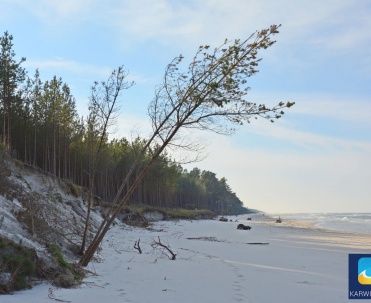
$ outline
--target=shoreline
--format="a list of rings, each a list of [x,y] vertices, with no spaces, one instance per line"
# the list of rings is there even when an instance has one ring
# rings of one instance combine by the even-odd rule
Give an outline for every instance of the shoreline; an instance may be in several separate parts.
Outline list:
[[[298,224],[302,221],[313,222],[315,228],[323,229],[327,229],[333,231],[341,231],[350,233],[361,234],[365,234],[371,236],[371,213],[284,213],[280,214],[276,213],[272,214],[270,213],[266,215],[272,218],[280,218],[286,221],[293,221],[293,225],[297,220]]]
[[[287,229],[291,231],[296,230],[298,234],[302,231],[309,234],[312,240],[322,241],[325,244],[352,249],[371,250],[371,240],[370,242],[371,235],[366,233],[331,229],[324,227],[318,226],[318,222],[311,220],[289,219],[282,218],[282,223],[276,223],[276,218],[269,215],[262,215],[258,214],[253,217],[253,221],[246,221],[249,222],[254,222],[254,224],[268,226],[272,228],[283,229]]]
[[[367,235],[371,238],[371,233],[358,231],[353,231],[342,229],[337,229],[324,226],[320,226],[318,225],[325,223],[314,220],[306,219],[295,219],[291,218],[287,219],[283,215],[269,214],[261,215],[263,214],[255,214],[256,218],[258,218],[258,222],[266,223],[270,222],[275,225],[279,226],[303,228],[308,228],[321,230],[325,230],[333,232],[338,232],[343,233],[354,234]],[[277,217],[280,217],[282,221],[281,223],[276,223]]]
[[[290,219],[285,219],[284,217],[278,216],[280,217],[282,222],[280,223],[276,223],[277,217],[276,219],[276,215],[272,215],[268,214],[264,215],[260,214],[256,214],[252,217],[256,220],[253,221],[256,222],[263,224],[278,226],[287,227],[307,228],[318,229],[316,228],[321,229],[322,227],[315,226],[320,223],[313,220]]]

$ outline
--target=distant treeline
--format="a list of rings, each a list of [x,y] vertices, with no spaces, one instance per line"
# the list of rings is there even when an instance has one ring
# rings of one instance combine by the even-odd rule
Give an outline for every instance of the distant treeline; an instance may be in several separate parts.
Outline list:
[[[79,116],[76,110],[75,99],[71,93],[69,86],[56,76],[45,82],[41,81],[38,69],[31,78],[22,66],[25,59],[16,60],[11,36],[6,31],[0,39],[1,44],[0,63],[0,135],[2,147],[8,149],[13,157],[52,173],[61,178],[70,180],[76,184],[87,187],[89,183],[91,160],[91,146],[98,137],[93,134],[96,130],[89,120]],[[156,163],[129,201],[132,204],[143,204],[156,207],[209,209],[219,213],[236,214],[246,212],[242,202],[230,188],[225,178],[218,179],[212,171],[200,171],[197,167],[189,172],[173,162],[165,153]],[[125,138],[111,140],[105,138],[100,152],[94,186],[94,194],[106,201],[112,200],[136,157],[145,143],[144,139],[138,137],[131,142]],[[142,159],[142,166],[151,158],[149,154]],[[134,172],[132,181],[137,177]]]

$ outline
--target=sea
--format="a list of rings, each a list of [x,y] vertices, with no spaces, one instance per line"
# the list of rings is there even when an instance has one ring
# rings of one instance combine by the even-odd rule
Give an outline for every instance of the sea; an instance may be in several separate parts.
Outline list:
[[[363,233],[371,234],[371,213],[296,213],[292,214],[285,214],[275,215],[274,218],[279,216],[282,220],[286,219],[291,220],[307,220],[315,222],[316,226],[332,230],[352,232]]]

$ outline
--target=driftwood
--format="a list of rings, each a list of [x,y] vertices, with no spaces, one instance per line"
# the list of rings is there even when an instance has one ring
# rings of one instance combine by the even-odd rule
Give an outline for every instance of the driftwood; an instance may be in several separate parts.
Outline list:
[[[250,242],[252,243],[247,243],[245,244],[254,245],[267,245],[270,243],[266,242]]]
[[[142,251],[140,245],[140,238],[139,240],[135,242],[134,247],[134,249],[138,250],[139,253],[142,254]]]
[[[185,239],[192,240],[201,240],[215,242],[221,242],[223,241],[219,241],[216,237],[198,237],[194,238],[187,238]]]
[[[154,242],[150,245],[155,249],[161,250],[170,260],[175,260],[176,258],[176,254],[166,245],[161,242],[160,237],[158,237],[158,241],[152,241]]]

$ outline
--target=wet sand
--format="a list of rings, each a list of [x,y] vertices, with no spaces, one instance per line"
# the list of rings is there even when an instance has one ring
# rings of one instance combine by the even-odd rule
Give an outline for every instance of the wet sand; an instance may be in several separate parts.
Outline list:
[[[266,216],[256,215],[254,218],[254,224],[259,224],[273,227],[278,229],[286,229],[290,231],[294,234],[297,241],[301,241],[311,243],[315,243],[324,246],[329,246],[344,247],[345,249],[349,249],[349,254],[354,249],[368,250],[371,252],[371,234],[331,230],[317,226],[318,222],[307,220],[287,220],[283,217],[281,223],[276,223],[276,218]]]

